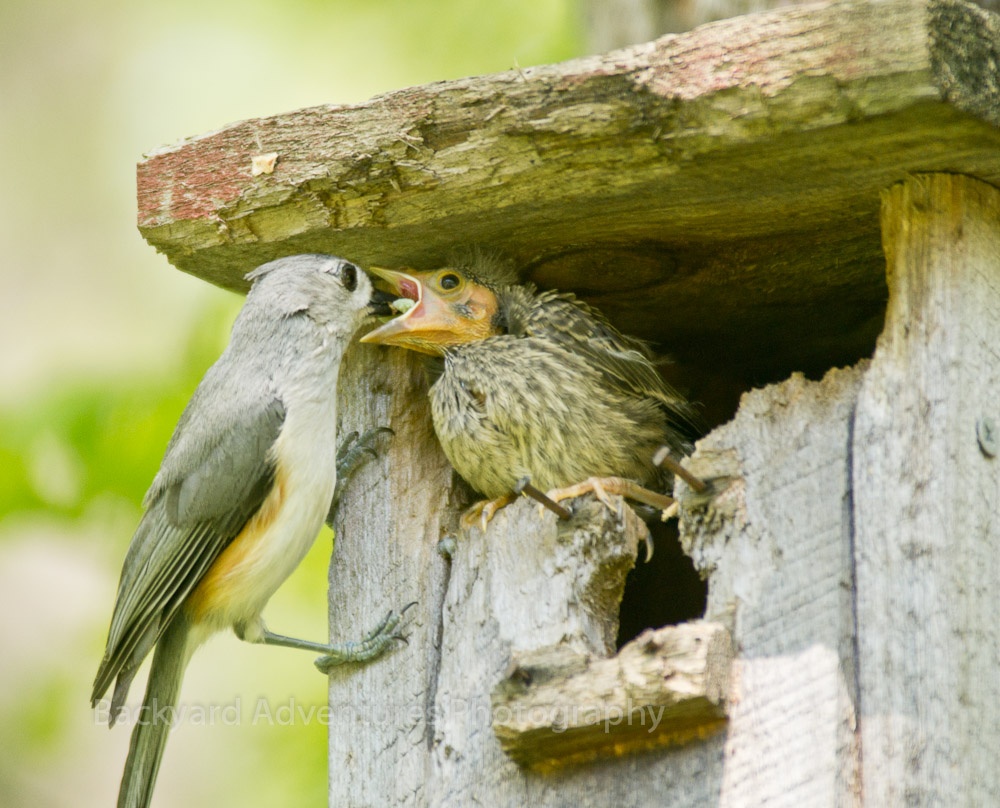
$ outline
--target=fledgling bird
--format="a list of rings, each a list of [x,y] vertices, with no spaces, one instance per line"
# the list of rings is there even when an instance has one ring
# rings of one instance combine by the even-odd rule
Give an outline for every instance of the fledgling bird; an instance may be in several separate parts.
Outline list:
[[[661,378],[644,343],[619,333],[600,312],[572,295],[518,284],[516,276],[497,259],[475,252],[468,261],[431,271],[371,269],[399,297],[412,302],[403,313],[362,337],[362,341],[403,347],[444,359],[429,392],[434,426],[443,450],[458,473],[489,501],[476,504],[462,519],[466,527],[478,520],[483,528],[498,508],[510,502],[524,478],[556,500],[592,491],[606,503],[606,493],[618,493],[663,509],[674,501],[644,486],[664,486],[670,479],[654,465],[653,456],[664,445],[676,453],[686,454],[694,417],[690,404]]]
[[[330,645],[271,634],[260,617],[265,604],[308,552],[331,508],[337,476],[336,388],[341,360],[350,338],[368,315],[388,309],[362,270],[342,259],[325,255],[297,255],[266,263],[247,275],[253,286],[234,324],[229,345],[201,381],[181,417],[144,502],[145,511],[133,537],[124,562],[106,648],[93,688],[92,703],[95,707],[115,679],[108,724],[117,720],[138,667],[150,651],[154,651],[143,707],[133,731],[118,800],[119,808],[143,808],[149,804],[186,665],[195,648],[213,633],[231,626],[243,640],[315,651],[325,655],[316,662],[322,671],[343,661],[363,661],[379,655],[397,639],[400,616],[393,613],[361,642]]]

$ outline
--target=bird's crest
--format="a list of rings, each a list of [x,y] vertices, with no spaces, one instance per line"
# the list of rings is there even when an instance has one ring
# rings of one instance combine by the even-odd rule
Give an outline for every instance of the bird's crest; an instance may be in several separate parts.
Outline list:
[[[519,276],[515,263],[499,250],[479,245],[456,249],[448,256],[448,265],[462,270],[471,280],[493,288],[512,285],[519,283]]]

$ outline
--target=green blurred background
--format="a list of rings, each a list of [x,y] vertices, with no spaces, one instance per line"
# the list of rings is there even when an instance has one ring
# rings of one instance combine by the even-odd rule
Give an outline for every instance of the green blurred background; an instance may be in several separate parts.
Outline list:
[[[395,88],[570,58],[583,50],[579,0],[238,0],[154,2],[131,0],[4,0],[0,5],[0,321],[0,762],[0,806],[108,806],[115,800],[129,729],[99,726],[88,706],[90,686],[103,645],[119,568],[145,491],[181,409],[201,375],[222,349],[241,299],[176,271],[141,240],[135,228],[134,169],[144,151],[233,122],[316,104],[357,102]],[[173,732],[154,805],[323,805],[326,801],[326,728],[320,721],[251,721],[259,697],[272,712],[293,704],[305,710],[325,704],[325,679],[314,671],[309,654],[247,646],[223,634],[197,653],[185,680],[184,701],[231,707],[213,726],[186,723]],[[326,637],[326,568],[332,537],[325,533],[302,568],[273,600],[266,614],[275,630],[312,638]],[[133,686],[132,704],[141,699],[142,681]]]

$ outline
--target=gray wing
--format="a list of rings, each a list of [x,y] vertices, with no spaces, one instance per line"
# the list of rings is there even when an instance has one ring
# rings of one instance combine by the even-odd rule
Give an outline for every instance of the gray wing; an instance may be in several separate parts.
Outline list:
[[[123,568],[105,654],[96,677],[91,700],[96,703],[116,676],[120,678],[112,701],[112,717],[123,702],[131,679],[180,605],[204,575],[214,560],[259,508],[273,485],[275,469],[270,450],[283,424],[284,409],[279,398],[271,393],[248,399],[241,391],[238,378],[227,384],[225,368],[213,367],[190,401],[167,448],[165,459],[144,501],[146,509],[130,545]]]

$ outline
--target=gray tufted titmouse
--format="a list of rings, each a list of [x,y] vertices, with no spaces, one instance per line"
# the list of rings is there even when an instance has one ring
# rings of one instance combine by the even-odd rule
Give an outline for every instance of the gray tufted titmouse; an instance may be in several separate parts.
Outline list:
[[[346,260],[324,255],[299,255],[269,262],[245,276],[253,285],[234,324],[228,348],[204,376],[181,417],[144,502],[145,512],[133,537],[124,562],[106,648],[92,691],[94,707],[117,677],[110,705],[109,725],[115,724],[139,665],[155,646],[143,707],[135,723],[118,800],[119,808],[143,808],[149,804],[185,667],[194,649],[212,633],[230,626],[244,640],[317,651],[325,655],[316,663],[324,670],[343,661],[363,661],[379,655],[397,639],[400,616],[393,613],[362,642],[327,645],[279,636],[267,630],[260,615],[266,603],[307,553],[330,510],[336,479],[336,388],[341,360],[350,339],[367,315],[388,307],[363,272]]]

